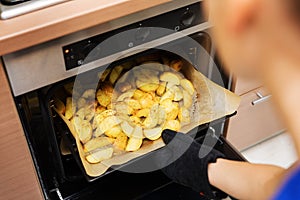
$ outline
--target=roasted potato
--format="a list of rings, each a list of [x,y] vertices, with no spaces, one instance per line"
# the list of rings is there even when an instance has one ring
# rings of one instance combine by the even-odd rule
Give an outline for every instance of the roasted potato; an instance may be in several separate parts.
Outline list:
[[[133,96],[135,92],[135,90],[130,90],[120,95],[117,99],[117,101],[122,102],[126,99],[129,98],[133,97]]]
[[[122,134],[123,132],[120,126],[118,125],[116,126],[115,126],[110,129],[106,131],[105,130],[105,135],[112,138],[117,138],[119,134]]]
[[[159,96],[161,96],[165,93],[167,82],[160,82],[159,86],[156,91],[156,94]]]
[[[184,90],[185,89],[190,95],[193,95],[195,91],[193,84],[188,80],[186,79],[181,79],[180,82],[180,84]]]
[[[143,108],[145,109],[138,110],[135,115],[136,116],[140,118],[141,117],[148,117],[149,113],[150,113],[150,109],[148,108]]]
[[[123,70],[123,66],[119,65],[119,66],[114,67],[111,72],[110,75],[109,80],[111,84],[114,84],[118,78],[119,78],[121,73]]]
[[[156,91],[159,86],[159,84],[155,83],[147,83],[139,82],[139,80],[137,80],[136,85],[137,83],[137,87],[141,90],[145,92],[152,92]]]
[[[143,139],[144,138],[143,131],[142,127],[140,126],[135,126],[135,127],[132,134],[131,133],[131,138]]]
[[[105,118],[110,117],[108,116],[113,116],[117,113],[116,112],[115,110],[106,110],[104,111],[99,114],[95,114],[92,125],[93,129],[97,128],[99,124],[103,122]]]
[[[133,98],[137,100],[139,100],[146,94],[144,92],[138,89],[134,91]]]
[[[182,89],[175,85],[174,85],[169,89],[174,95],[174,96],[173,100],[175,101],[179,101],[183,99]]]
[[[165,100],[167,99],[174,100],[174,96],[175,96],[173,92],[169,90],[165,92],[160,99],[160,103],[161,103]]]
[[[140,105],[139,101],[138,101],[134,99],[125,99],[125,101],[127,104],[127,105],[136,110],[137,110],[141,109],[141,105]]]
[[[87,100],[85,98],[81,97],[77,100],[77,105],[78,109],[85,107],[87,103]]]
[[[127,145],[128,138],[123,132],[117,136],[115,140],[113,145],[115,145],[113,146],[120,150],[125,150],[125,149]]]
[[[103,72],[99,72],[98,75],[99,80],[102,82],[104,82],[107,77],[111,71],[111,68],[106,68]]]
[[[122,122],[118,117],[114,116],[110,116],[106,118],[102,121],[101,122],[99,125],[100,129],[104,132],[106,132],[111,129],[115,126],[121,123]]]
[[[175,73],[171,72],[165,72],[160,75],[160,80],[163,81],[167,82],[173,85],[178,85],[180,84],[180,80],[178,76]]]
[[[104,160],[111,158],[113,154],[113,148],[111,147],[106,147],[108,148],[104,148],[98,149],[91,153],[86,156],[86,160],[90,163],[93,164],[98,163]]]
[[[147,139],[152,140],[156,140],[161,137],[162,132],[162,128],[160,127],[156,127],[158,128],[148,129],[144,129],[144,135]]]
[[[186,90],[182,90],[183,98],[184,107],[188,108],[192,106],[193,100],[192,102],[192,97]]]
[[[112,145],[114,141],[115,140],[110,138],[104,137],[98,137],[94,138],[90,140],[86,143],[82,146],[84,146],[84,150],[85,152],[89,152],[94,150],[98,148],[101,148],[107,146]]]
[[[111,96],[110,96],[104,91],[100,89],[97,91],[96,97],[97,95],[97,99],[100,105],[104,107],[107,107],[111,102]]]
[[[148,129],[154,128],[158,123],[158,110],[159,106],[157,103],[155,104],[151,107],[149,115],[146,118],[143,123],[143,126]]]
[[[168,129],[176,131],[179,131],[181,127],[180,122],[177,120],[168,120],[165,124],[163,129]]]
[[[88,89],[87,91],[86,89],[82,95],[82,98],[89,99],[95,99],[96,93],[97,92],[93,89]]]
[[[74,114],[76,109],[75,106],[72,101],[72,97],[67,97],[66,100],[66,105],[65,116],[67,120],[68,118],[68,120],[72,118]]]
[[[83,144],[87,142],[91,139],[92,135],[92,127],[89,121],[80,119],[79,117],[74,117],[72,120],[73,125],[80,140]]]
[[[178,72],[179,71],[180,71],[183,66],[183,62],[180,60],[174,60],[172,61],[171,61],[169,65],[170,65],[171,68]]]
[[[131,137],[132,134],[134,130],[134,127],[129,124],[128,122],[124,121],[120,124],[120,125],[123,131],[126,135],[126,136]]]
[[[179,108],[178,117],[179,121],[183,123],[190,123],[191,119],[190,118],[190,113],[188,109],[184,107],[180,107],[182,108]]]
[[[54,105],[57,111],[62,114],[65,114],[66,108],[66,107],[62,101],[60,99],[56,98],[54,101]]]
[[[143,139],[136,138],[132,137],[133,138],[129,138],[127,145],[125,150],[128,151],[134,151],[138,150],[141,146],[143,141]]]

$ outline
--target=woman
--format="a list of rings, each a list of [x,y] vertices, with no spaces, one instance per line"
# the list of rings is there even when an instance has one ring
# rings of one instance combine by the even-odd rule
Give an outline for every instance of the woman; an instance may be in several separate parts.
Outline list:
[[[272,94],[277,109],[293,139],[299,158],[300,152],[300,29],[300,0],[206,0],[206,11],[210,10],[210,16],[214,26],[213,35],[221,56],[229,70],[231,70],[238,76],[253,77],[260,78]],[[238,199],[272,199],[276,200],[295,199],[300,199],[300,161],[296,162],[291,168],[286,170],[276,166],[245,163],[226,160],[220,152],[213,150],[205,158],[199,158],[198,153],[201,146],[194,141],[187,152],[172,164],[163,169],[166,174],[177,182],[191,187],[195,190],[203,193],[210,198],[213,198],[210,185],[220,189]],[[178,144],[187,142],[190,138],[183,134],[166,131],[162,135],[166,144],[173,140],[177,140],[177,146],[168,145],[166,148],[176,151]]]

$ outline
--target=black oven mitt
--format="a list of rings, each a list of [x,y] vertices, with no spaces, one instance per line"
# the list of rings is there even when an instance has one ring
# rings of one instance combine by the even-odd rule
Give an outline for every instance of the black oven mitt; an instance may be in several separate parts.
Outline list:
[[[160,160],[159,160],[162,171],[171,179],[175,182],[191,188],[204,196],[209,199],[215,199],[215,194],[213,191],[208,179],[208,164],[215,162],[217,158],[224,158],[225,156],[220,152],[212,148],[203,144],[201,145],[195,141],[192,137],[184,134],[169,130],[164,130],[162,134],[162,139],[166,145],[159,154]]]

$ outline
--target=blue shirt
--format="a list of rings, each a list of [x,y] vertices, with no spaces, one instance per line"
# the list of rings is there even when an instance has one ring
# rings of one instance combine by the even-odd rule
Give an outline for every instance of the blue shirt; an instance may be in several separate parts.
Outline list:
[[[292,172],[286,181],[283,185],[281,189],[277,193],[274,197],[273,200],[300,200],[300,166],[293,172]]]

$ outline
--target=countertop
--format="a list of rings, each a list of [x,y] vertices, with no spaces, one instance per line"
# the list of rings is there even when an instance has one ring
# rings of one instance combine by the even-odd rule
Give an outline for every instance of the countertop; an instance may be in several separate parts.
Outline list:
[[[71,1],[59,4],[14,18],[6,20],[0,20],[0,55],[4,55],[22,49],[53,39],[63,36],[67,34],[81,30],[119,18],[152,7],[171,1],[172,0],[113,0],[71,0]]]

